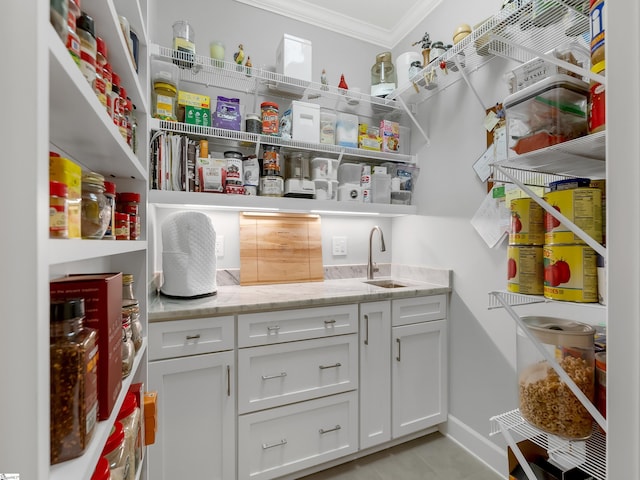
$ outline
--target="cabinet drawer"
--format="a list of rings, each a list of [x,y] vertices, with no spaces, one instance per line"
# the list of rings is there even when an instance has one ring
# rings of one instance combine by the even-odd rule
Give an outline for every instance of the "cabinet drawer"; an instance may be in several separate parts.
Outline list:
[[[238,455],[239,479],[265,480],[281,476],[353,453],[357,450],[357,392],[349,392],[255,413],[239,416],[239,450]]]
[[[392,300],[392,326],[396,326],[412,324],[421,322],[445,319],[447,314],[447,294],[440,295]]]
[[[238,347],[243,347],[270,344],[357,332],[358,309],[356,304],[337,306],[319,307],[271,312],[238,315]]]
[[[153,360],[186,356],[219,351],[230,350],[234,348],[234,316],[229,316],[220,317],[180,320],[165,322],[150,323],[148,327],[149,333],[149,361]]]
[[[238,353],[238,405],[239,413],[244,413],[356,389],[358,384],[357,334],[332,337],[242,349]]]

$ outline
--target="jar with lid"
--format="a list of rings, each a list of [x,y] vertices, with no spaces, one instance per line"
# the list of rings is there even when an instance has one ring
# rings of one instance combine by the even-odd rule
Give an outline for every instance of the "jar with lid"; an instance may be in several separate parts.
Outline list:
[[[141,198],[139,193],[131,192],[124,192],[122,193],[118,193],[116,199],[117,202],[116,209],[119,212],[128,214],[130,218],[130,225],[129,232],[131,240],[139,240],[141,233],[141,223],[139,211],[140,198]]]
[[[49,199],[49,234],[50,238],[68,238],[68,200],[67,185],[61,182],[51,181],[49,183],[50,194]]]
[[[245,127],[246,133],[251,133],[262,134],[262,123],[259,115],[254,113],[250,113],[246,115]]]
[[[391,52],[382,52],[376,56],[376,62],[371,69],[371,96],[381,97],[385,97],[396,89],[397,81],[395,68],[392,62],[392,56]]]
[[[97,393],[97,331],[84,326],[85,310],[84,297],[64,300],[53,300],[50,304],[50,452],[51,464],[56,464],[82,455],[92,438],[97,419],[98,400]]]
[[[80,64],[81,70],[86,79],[93,88],[96,76],[96,66],[97,46],[95,32],[94,21],[92,17],[82,12],[76,23],[77,32],[80,39],[81,55],[81,62]]]
[[[173,31],[173,63],[182,68],[191,68],[193,64],[195,52],[195,32],[192,26],[187,21],[181,20],[175,22],[172,27]]]
[[[135,358],[135,348],[132,341],[131,322],[131,318],[129,313],[123,310],[121,315],[122,321],[122,339],[123,339],[121,348],[122,356],[122,377],[123,379],[129,376],[131,372]]]
[[[76,26],[77,17],[71,7],[72,4],[75,5],[74,0],[69,0],[69,7],[67,27],[67,32],[66,47],[77,66],[80,67],[80,61],[81,54],[80,39],[77,33]]]
[[[268,145],[263,145],[263,175],[268,176],[277,176],[281,175],[280,160],[280,149],[278,146]]]
[[[592,432],[592,416],[533,343],[522,329],[518,328],[517,341],[517,364],[520,413],[527,422],[548,433],[570,440],[583,440],[589,438]],[[521,318],[528,331],[545,349],[589,400],[593,402],[595,385],[594,366],[594,341],[595,329],[589,325],[560,318],[539,316],[529,316]]]
[[[138,127],[136,111],[137,109],[135,104],[131,103],[131,113],[129,122],[131,127],[131,146],[133,153],[137,155],[138,139]]]
[[[89,239],[102,239],[106,231],[110,218],[110,211],[105,192],[104,177],[96,172],[85,172],[82,177],[81,223],[81,232],[82,238]]]
[[[115,211],[115,223],[114,228],[115,230],[116,240],[130,240],[130,217],[128,214]]]
[[[124,447],[130,460],[130,467],[127,475],[123,480],[135,480],[136,476],[136,471],[142,457],[142,441],[140,424],[141,414],[135,394],[132,392],[127,392],[122,406],[117,416],[117,420],[122,424],[125,436],[125,443]]]
[[[109,461],[103,456],[101,456],[97,463],[93,473],[90,480],[111,480],[111,476],[109,466]]]
[[[97,37],[96,40],[97,49],[96,60],[96,79],[94,83],[94,90],[101,104],[106,108],[106,84],[104,78],[104,67],[107,62],[107,48],[105,42],[101,37]]]
[[[135,298],[134,291],[134,274],[123,274],[122,279],[123,290],[122,291],[122,311],[130,316],[131,324],[132,339],[136,353],[141,348],[143,340],[143,336],[142,325],[139,316],[140,312],[139,305],[139,301]]]
[[[102,452],[102,456],[106,458],[109,463],[109,468],[111,476],[111,480],[127,480],[131,466],[131,460],[125,450],[125,435],[123,426],[120,421],[116,421],[112,427],[110,433]]]
[[[119,128],[121,114],[120,87],[120,78],[117,73],[112,71],[112,85],[110,97],[111,111],[111,117],[115,125]]]
[[[113,99],[112,90],[112,68],[110,64],[106,63],[103,68],[103,79],[105,83],[105,88],[106,108],[108,116],[112,118],[113,114],[113,110],[112,103]]]
[[[67,29],[66,27],[68,15],[68,4],[67,0],[50,0],[50,22],[62,41],[66,43],[67,33]]]
[[[125,87],[121,86],[119,90],[120,100],[119,98],[120,109],[120,113],[118,121],[118,128],[121,135],[124,141],[128,143],[129,133],[128,119],[127,104],[127,96]]]
[[[104,194],[107,200],[108,207],[109,211],[109,222],[106,229],[103,239],[115,240],[115,228],[114,226],[115,222],[116,200],[116,186],[114,182],[104,181],[105,189]]]
[[[278,135],[279,129],[279,120],[278,116],[279,108],[278,104],[274,102],[262,102],[261,105],[262,131],[262,134],[267,135]]]

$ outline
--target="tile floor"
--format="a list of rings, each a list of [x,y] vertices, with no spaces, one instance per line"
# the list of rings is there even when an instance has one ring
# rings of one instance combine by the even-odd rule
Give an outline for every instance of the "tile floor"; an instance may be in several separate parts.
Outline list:
[[[499,475],[453,441],[439,433],[434,433],[429,435],[383,451],[307,476],[303,480],[461,480],[505,480]]]

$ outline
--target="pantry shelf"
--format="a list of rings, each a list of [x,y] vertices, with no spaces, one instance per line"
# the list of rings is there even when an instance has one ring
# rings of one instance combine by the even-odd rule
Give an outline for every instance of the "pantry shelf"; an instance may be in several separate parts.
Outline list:
[[[494,309],[503,308],[503,304],[496,298],[497,293],[509,305],[513,307],[543,303],[570,304],[587,308],[601,310],[606,310],[606,306],[599,303],[582,303],[561,301],[547,298],[541,295],[530,295],[504,291],[494,291],[489,293],[488,309]]]
[[[104,240],[74,239],[48,239],[48,256],[50,265],[62,264],[68,262],[89,259],[93,258],[97,256],[103,257],[147,250],[147,242],[142,240],[126,241]]]
[[[547,450],[550,457],[558,459],[564,463],[578,467],[598,480],[606,480],[606,437],[595,424],[590,438],[585,441],[568,441],[546,433],[533,426],[523,419],[518,409],[491,417],[491,435],[502,433],[506,438],[511,439],[510,446],[514,452],[518,447],[510,433],[515,433],[524,438],[532,441],[541,447]],[[536,480],[535,476],[530,480]]]
[[[310,151],[335,155],[342,159],[346,158],[374,160],[401,163],[415,163],[416,159],[413,155],[398,154],[353,148],[327,144],[318,144],[285,139],[280,137],[257,134],[225,129],[188,124],[180,122],[172,122],[155,119],[151,119],[150,124],[152,130],[160,130],[167,131],[204,138],[215,138],[217,143],[234,147],[255,148],[255,154],[259,155],[260,145],[274,145],[291,149]]]

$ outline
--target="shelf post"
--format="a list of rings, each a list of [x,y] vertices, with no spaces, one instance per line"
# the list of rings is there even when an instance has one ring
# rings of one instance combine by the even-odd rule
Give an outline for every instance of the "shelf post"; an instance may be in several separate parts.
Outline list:
[[[538,480],[527,460],[522,453],[520,449],[508,429],[504,427],[501,422],[497,422],[500,428],[500,430],[508,445],[511,449],[519,463],[522,468],[527,476],[528,480]]]

